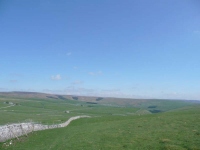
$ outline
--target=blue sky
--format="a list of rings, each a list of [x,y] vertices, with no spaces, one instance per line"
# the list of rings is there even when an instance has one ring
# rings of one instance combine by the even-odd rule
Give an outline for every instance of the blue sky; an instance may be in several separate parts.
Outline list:
[[[81,95],[106,96],[140,98],[159,98],[182,99],[200,99],[200,5],[198,0],[133,0],[103,0],[99,1],[89,0],[56,0],[58,1],[50,0],[0,0],[0,91],[27,91],[51,93]]]

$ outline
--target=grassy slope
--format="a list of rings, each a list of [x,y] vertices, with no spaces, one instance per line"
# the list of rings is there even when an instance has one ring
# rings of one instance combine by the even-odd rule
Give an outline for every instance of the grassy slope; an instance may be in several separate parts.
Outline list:
[[[23,122],[27,120],[31,120],[35,122],[40,122],[44,124],[51,124],[55,123],[55,124],[63,122],[67,120],[71,117],[73,116],[84,115],[96,116],[115,115],[130,115],[135,113],[138,109],[138,108],[113,107],[104,106],[100,105],[95,105],[89,104],[85,102],[82,102],[70,100],[65,100],[55,99],[57,100],[49,99],[32,99],[18,98],[0,97],[0,114],[1,112],[0,124],[2,125],[10,123]],[[15,103],[16,103],[20,104],[15,106],[8,105],[10,104],[5,104],[3,103],[7,101]],[[69,111],[71,113],[64,113],[65,111]]]
[[[101,150],[110,149],[155,149],[178,150],[191,149],[195,150],[200,149],[200,106],[189,106],[180,108],[180,104],[174,103],[177,109],[177,110],[163,113],[138,115],[143,111],[136,108],[114,107],[109,107],[98,105],[91,105],[83,102],[56,100],[32,99],[0,98],[0,107],[4,107],[9,106],[1,102],[7,100],[20,103],[20,106],[16,106],[7,108],[0,109],[1,116],[0,121],[1,124],[6,124],[9,120],[15,122],[19,120],[23,121],[26,119],[32,119],[44,123],[58,123],[62,122],[71,116],[74,116],[84,114],[92,116],[92,118],[85,118],[78,120],[72,122],[68,127],[64,128],[41,131],[32,133],[27,137],[21,137],[19,141],[14,139],[14,144],[5,148],[1,142],[0,145],[0,149],[8,149],[17,150],[15,149],[26,150],[28,149],[33,150],[47,150],[52,149],[56,150],[71,149],[103,149]],[[154,101],[148,104],[143,104],[143,109],[153,105],[162,106],[165,110],[163,103],[160,102],[156,103]],[[168,103],[163,101],[168,108],[170,104],[174,108],[171,102]],[[65,110],[70,110],[69,114],[62,112]]]
[[[60,100],[54,101],[56,100],[48,100],[48,101],[40,99],[31,99],[25,100],[27,99],[10,98],[6,98],[7,101],[17,103],[21,105],[13,106],[14,107],[3,108],[0,105],[0,114],[1,112],[0,124],[14,123],[17,122],[23,122],[28,119],[30,119],[37,122],[47,123],[51,123],[56,122],[59,120],[65,120],[70,117],[73,116],[73,113],[68,114],[63,112],[66,110],[77,108],[75,105],[70,103],[70,100],[69,102],[65,102]],[[5,99],[1,98],[0,99],[1,105]],[[8,105],[7,105],[5,106],[10,106]]]
[[[165,113],[145,115],[141,116],[109,116],[89,118],[85,118],[72,122],[68,127],[64,128],[49,130],[42,131],[33,133],[26,137],[21,137],[19,141],[15,140],[13,145],[5,149],[18,149],[23,150],[27,149],[32,150],[47,150],[52,149],[56,150],[71,149],[83,149],[87,150],[91,149],[103,149],[101,150],[110,149],[137,149],[139,150],[144,149],[148,149],[185,150],[189,149],[194,150],[200,149],[200,106],[196,107],[192,107],[179,111]]]

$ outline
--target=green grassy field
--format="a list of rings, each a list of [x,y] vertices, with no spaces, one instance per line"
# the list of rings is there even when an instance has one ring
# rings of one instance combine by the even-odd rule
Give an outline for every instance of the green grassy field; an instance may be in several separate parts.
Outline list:
[[[161,150],[200,150],[200,105],[181,101],[153,100],[145,101],[141,103],[137,101],[135,105],[120,105],[115,103],[115,105],[105,105],[103,102],[95,104],[79,101],[56,99],[24,98],[0,96],[0,111],[1,115],[0,120],[0,124],[3,125],[9,123],[23,122],[31,120],[35,122],[39,122],[45,124],[55,124],[63,122],[73,116],[84,115],[88,115],[92,118],[84,118],[71,122],[70,125],[64,128],[53,129],[35,132],[31,133],[27,136],[22,136],[19,140],[13,139],[13,144],[6,147],[4,143],[9,143],[10,140],[0,144],[0,149],[17,150],[63,150],[67,149],[84,150],[111,150],[131,149],[138,150],[152,150],[156,149]],[[12,106],[4,103],[8,101],[19,105]],[[69,111],[69,113],[65,113],[65,111]],[[154,110],[161,110],[159,111],[152,111]]]

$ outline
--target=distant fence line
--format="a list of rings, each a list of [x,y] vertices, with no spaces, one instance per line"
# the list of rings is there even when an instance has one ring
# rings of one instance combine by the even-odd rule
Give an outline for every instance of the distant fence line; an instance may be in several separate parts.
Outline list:
[[[5,141],[13,138],[17,138],[23,135],[27,135],[27,134],[32,132],[35,131],[50,129],[57,128],[66,127],[72,121],[77,119],[87,117],[91,117],[89,116],[74,116],[76,117],[71,117],[70,119],[63,123],[54,125],[45,125],[29,122],[31,123],[20,123],[12,124],[1,126],[0,127],[0,142],[5,142]]]

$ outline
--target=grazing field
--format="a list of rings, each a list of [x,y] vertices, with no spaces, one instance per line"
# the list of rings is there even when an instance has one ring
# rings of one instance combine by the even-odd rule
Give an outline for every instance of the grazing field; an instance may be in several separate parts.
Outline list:
[[[109,102],[105,99],[95,102],[89,101],[71,100],[67,99],[62,96],[57,98],[55,96],[38,98],[28,97],[28,98],[16,96],[0,95],[0,111],[1,115],[0,120],[0,124],[3,125],[11,123],[26,122],[31,121],[49,125],[62,123],[74,116],[85,115],[92,116],[89,118],[83,118],[71,122],[68,127],[62,128],[52,129],[30,133],[28,136],[23,136],[18,139],[12,139],[0,144],[0,149],[17,150],[46,150],[81,149],[88,150],[99,149],[103,150],[108,149],[118,150],[125,149],[147,150],[151,149],[168,150],[200,150],[200,106],[198,102],[163,100],[126,100],[120,104],[118,99]]]

